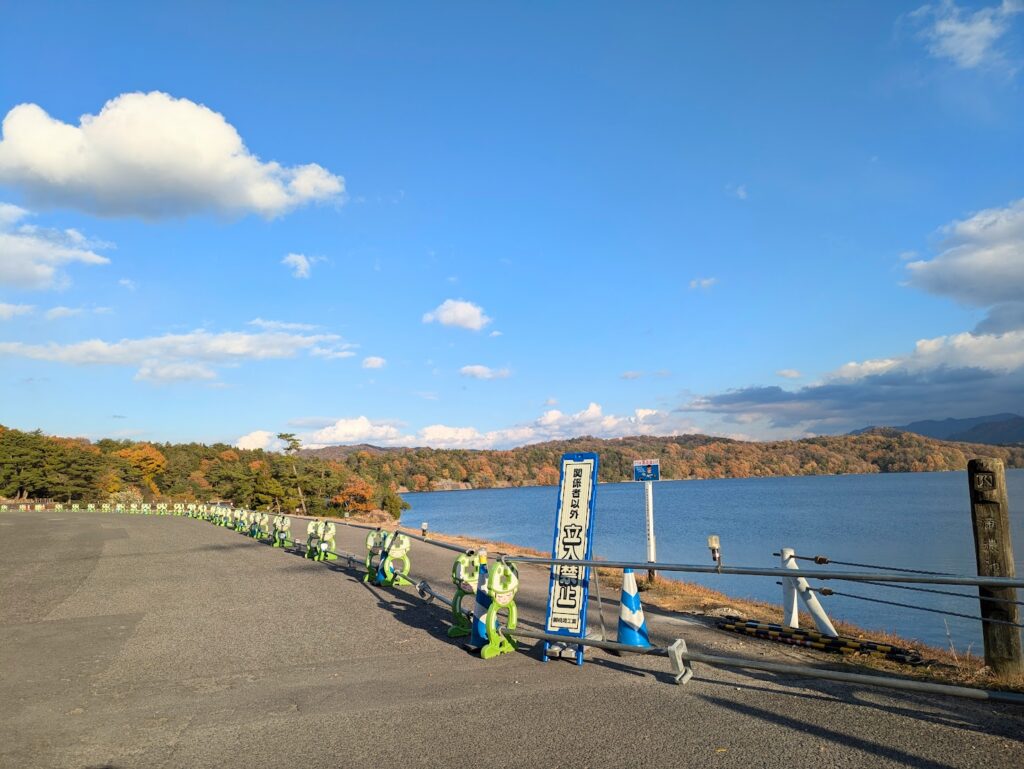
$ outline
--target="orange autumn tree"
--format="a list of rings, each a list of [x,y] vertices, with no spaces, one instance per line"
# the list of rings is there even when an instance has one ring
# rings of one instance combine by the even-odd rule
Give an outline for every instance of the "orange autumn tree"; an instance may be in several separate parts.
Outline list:
[[[160,492],[155,482],[155,477],[163,473],[167,467],[167,459],[159,450],[149,444],[137,444],[115,452],[116,455],[126,460],[141,476],[142,481],[153,494],[158,496]]]
[[[375,501],[376,491],[373,485],[365,480],[357,477],[345,486],[339,494],[333,497],[332,501],[343,509],[355,513],[372,511],[375,507]]]

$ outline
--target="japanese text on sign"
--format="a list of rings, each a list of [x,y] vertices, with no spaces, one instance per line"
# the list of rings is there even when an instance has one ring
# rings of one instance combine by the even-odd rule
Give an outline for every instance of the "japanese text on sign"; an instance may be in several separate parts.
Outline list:
[[[591,500],[593,489],[594,459],[575,460],[563,459],[562,483],[553,557],[568,560],[583,560],[587,558],[590,532]],[[585,615],[587,568],[575,565],[553,565],[549,602],[548,631],[566,630],[573,633],[581,633]]]

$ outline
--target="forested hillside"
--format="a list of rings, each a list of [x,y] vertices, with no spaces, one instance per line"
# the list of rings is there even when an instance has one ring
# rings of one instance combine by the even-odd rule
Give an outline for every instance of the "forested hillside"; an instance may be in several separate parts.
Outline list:
[[[883,428],[858,435],[820,437],[795,441],[747,442],[697,435],[670,437],[634,437],[610,440],[586,438],[537,444],[505,451],[347,447],[301,450],[296,440],[288,453],[242,450],[223,444],[163,444],[53,437],[0,427],[0,498],[49,498],[62,501],[107,499],[129,501],[144,499],[225,500],[254,508],[292,510],[304,504],[310,513],[344,510],[360,512],[383,507],[397,517],[404,504],[397,493],[452,488],[475,488],[556,484],[559,456],[570,451],[597,451],[601,457],[600,478],[604,481],[630,480],[633,459],[659,457],[664,479],[675,479],[960,470],[975,456],[999,457],[1010,467],[1024,467],[1024,448],[950,443]]]

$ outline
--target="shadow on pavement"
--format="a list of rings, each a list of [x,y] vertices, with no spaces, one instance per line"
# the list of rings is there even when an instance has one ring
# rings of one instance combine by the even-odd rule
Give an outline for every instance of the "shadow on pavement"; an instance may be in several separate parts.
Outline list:
[[[732,711],[750,718],[773,724],[820,739],[826,740],[844,748],[863,751],[869,755],[897,763],[904,766],[911,766],[923,769],[953,769],[952,765],[911,754],[897,748],[848,734],[816,724],[795,719],[777,712],[767,710],[747,704],[704,695],[697,695],[702,699],[723,709]]]

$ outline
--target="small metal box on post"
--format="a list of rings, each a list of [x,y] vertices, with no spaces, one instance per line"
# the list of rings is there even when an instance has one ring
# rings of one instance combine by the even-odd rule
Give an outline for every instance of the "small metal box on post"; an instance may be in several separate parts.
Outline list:
[[[968,462],[968,475],[978,575],[988,577],[1015,577],[1015,570],[1009,520],[1009,511],[1004,468],[1001,459],[979,458]],[[1024,657],[1020,629],[1009,623],[1020,623],[1015,588],[979,588],[981,618],[992,621],[983,622],[983,635],[985,664],[997,675],[1012,675],[1024,672]]]

